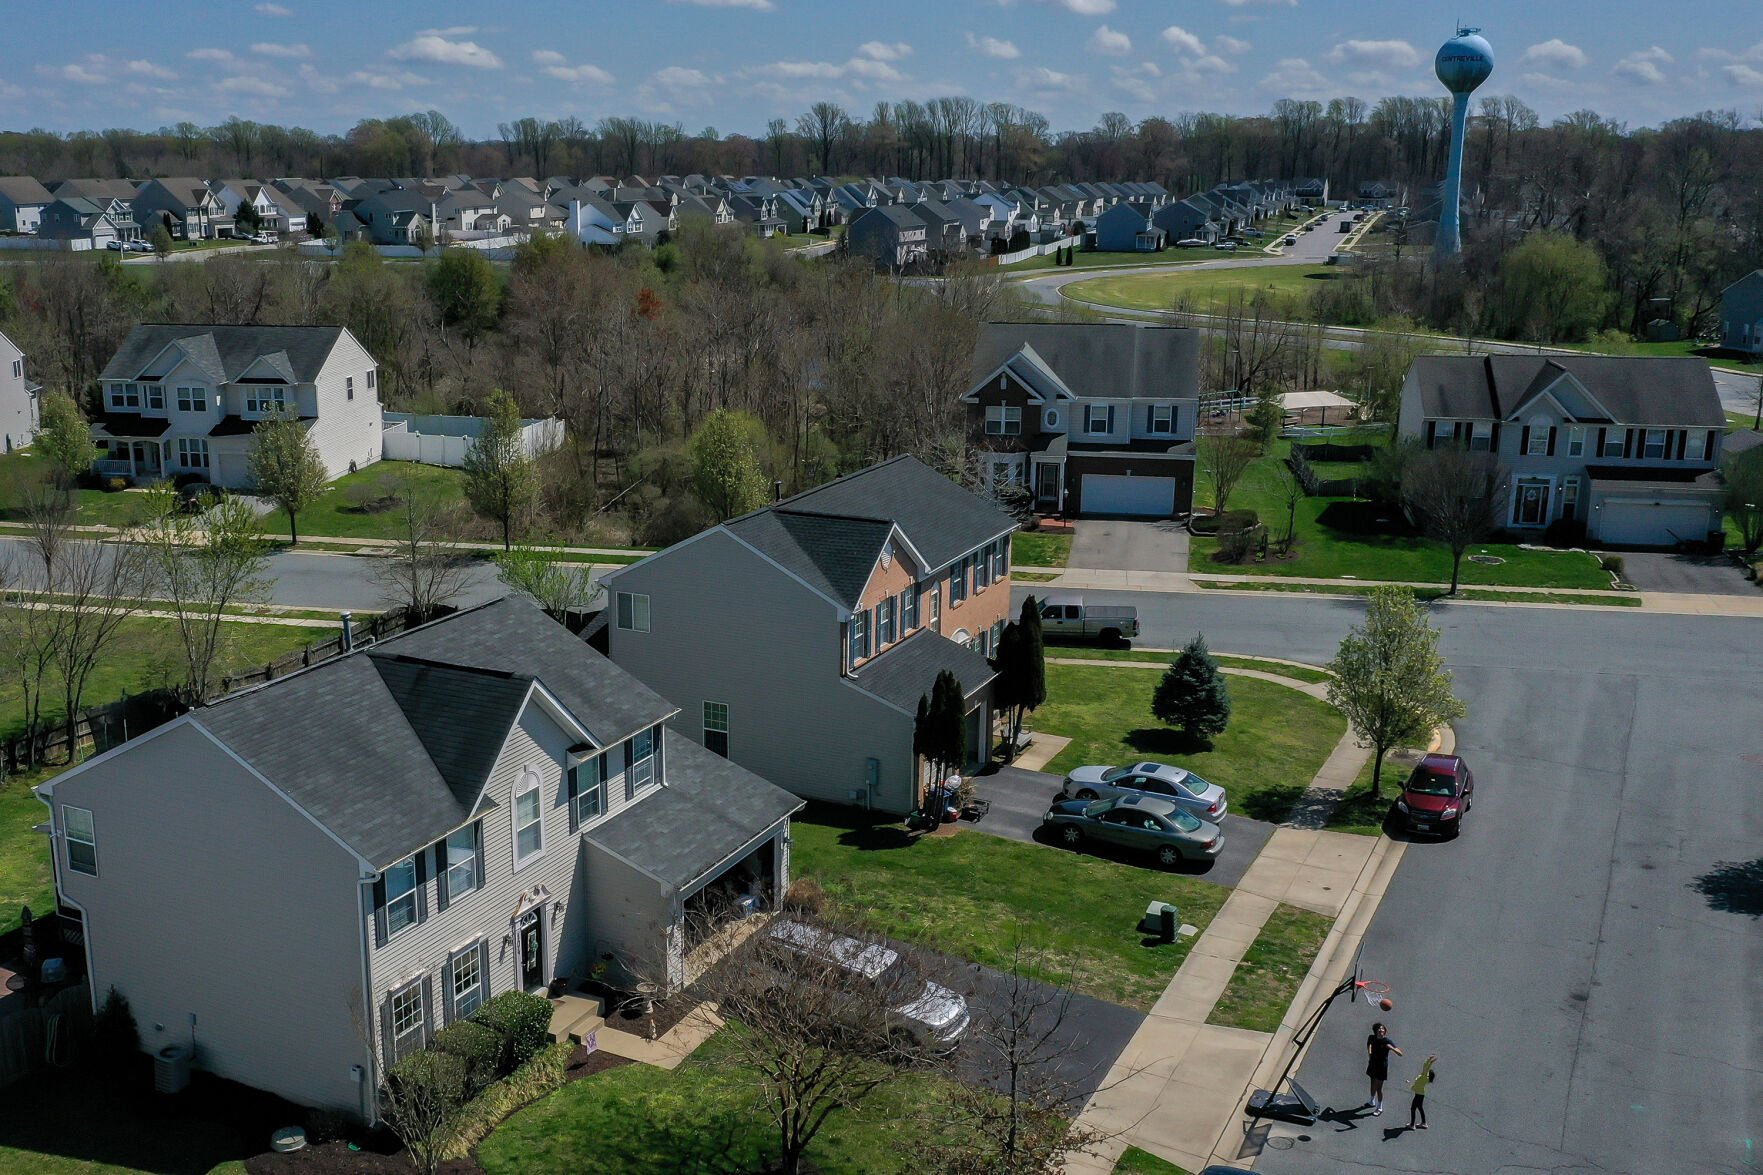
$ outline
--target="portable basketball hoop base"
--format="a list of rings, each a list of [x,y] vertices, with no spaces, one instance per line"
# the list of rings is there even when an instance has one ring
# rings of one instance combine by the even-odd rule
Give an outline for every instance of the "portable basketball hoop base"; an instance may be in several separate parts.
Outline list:
[[[1356,956],[1352,972],[1335,987],[1317,1009],[1293,1035],[1293,1051],[1284,1068],[1268,1089],[1253,1089],[1244,1110],[1250,1119],[1271,1119],[1305,1126],[1314,1125],[1321,1113],[1320,1105],[1290,1075],[1305,1047],[1334,1001],[1345,994],[1350,1001],[1363,995],[1368,1004],[1376,1006],[1390,997],[1391,987],[1388,983],[1361,978],[1360,959]],[[1290,1093],[1280,1093],[1281,1086],[1289,1087]]]

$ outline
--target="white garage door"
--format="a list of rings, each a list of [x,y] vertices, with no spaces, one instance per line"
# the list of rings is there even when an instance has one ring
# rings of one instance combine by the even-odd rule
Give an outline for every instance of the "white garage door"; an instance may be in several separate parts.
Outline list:
[[[1177,481],[1173,478],[1085,474],[1081,488],[1081,506],[1083,514],[1104,515],[1168,517],[1172,515]]]
[[[1672,546],[1681,541],[1700,541],[1706,538],[1710,515],[1708,506],[1701,504],[1607,501],[1603,504],[1600,540],[1608,545]]]

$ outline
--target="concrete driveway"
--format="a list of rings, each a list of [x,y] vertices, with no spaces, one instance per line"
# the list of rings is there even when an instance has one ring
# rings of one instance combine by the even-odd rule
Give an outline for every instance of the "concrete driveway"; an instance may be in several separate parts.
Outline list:
[[[1171,521],[1139,521],[1091,519],[1077,522],[1068,563],[1070,569],[1182,572],[1187,570],[1189,535],[1185,528]]]
[[[1058,775],[1003,766],[992,774],[973,777],[975,794],[992,802],[989,812],[973,828],[1009,839],[1044,844],[1067,851],[1038,835],[1047,806],[1055,800],[1064,780]],[[1232,814],[1227,816],[1224,827],[1226,844],[1218,859],[1207,864],[1192,864],[1177,870],[1223,886],[1236,886],[1273,832],[1273,825]],[[1115,853],[1109,846],[1089,845],[1083,851],[1147,868],[1158,867],[1149,858],[1137,854]]]
[[[1625,579],[1644,591],[1685,594],[1754,595],[1759,589],[1744,578],[1743,573],[1726,558],[1658,552],[1622,552]]]

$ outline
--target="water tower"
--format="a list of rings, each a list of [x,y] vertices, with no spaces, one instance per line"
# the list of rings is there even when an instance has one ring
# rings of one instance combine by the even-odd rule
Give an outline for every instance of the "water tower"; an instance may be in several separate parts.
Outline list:
[[[1460,252],[1460,198],[1464,143],[1469,97],[1493,72],[1492,48],[1476,28],[1459,27],[1457,34],[1440,48],[1435,59],[1435,71],[1439,79],[1453,95],[1452,127],[1447,172],[1435,243],[1435,258],[1454,257]]]

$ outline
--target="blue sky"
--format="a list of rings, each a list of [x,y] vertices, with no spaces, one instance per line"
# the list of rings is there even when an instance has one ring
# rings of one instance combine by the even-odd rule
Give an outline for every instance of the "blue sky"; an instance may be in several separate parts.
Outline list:
[[[230,115],[341,132],[363,117],[439,108],[474,137],[490,137],[498,122],[524,115],[598,117],[621,113],[757,135],[772,116],[791,118],[821,97],[866,114],[877,101],[960,93],[1039,109],[1060,129],[1088,127],[1107,109],[1137,118],[1192,109],[1263,113],[1275,99],[1439,93],[1430,60],[1458,17],[1481,26],[1496,50],[1496,71],[1483,93],[1515,93],[1547,118],[1587,106],[1635,126],[1711,108],[1736,108],[1755,124],[1763,110],[1763,21],[1758,4],[1741,0],[1676,0],[1666,5],[1584,0],[1482,0],[1480,4],[1386,0],[892,0],[858,5],[845,0],[548,0],[524,3],[438,0],[418,4],[344,0],[17,0],[0,36],[0,129],[154,127],[186,119],[209,125]]]

